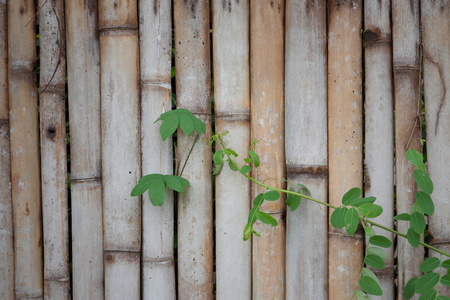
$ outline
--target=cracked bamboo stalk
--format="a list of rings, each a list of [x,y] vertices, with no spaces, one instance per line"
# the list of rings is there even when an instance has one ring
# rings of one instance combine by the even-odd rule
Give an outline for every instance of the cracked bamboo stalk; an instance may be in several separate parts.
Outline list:
[[[365,49],[365,171],[364,177],[365,197],[373,196],[377,197],[376,204],[383,206],[383,214],[376,218],[375,221],[389,228],[393,228],[394,204],[394,137],[393,102],[392,51],[392,40],[390,18],[391,6],[389,0],[377,1],[366,1],[364,3]],[[376,299],[395,299],[394,256],[394,247],[386,249],[387,256],[384,269],[373,270],[380,280],[383,296],[370,296]],[[380,230],[377,234],[384,235],[394,243],[394,237],[392,233]]]
[[[286,158],[287,178],[291,183],[307,185],[313,197],[326,201],[328,182],[327,178],[328,168],[327,145],[327,77],[326,44],[326,2],[316,2],[308,0],[287,0],[286,9],[286,56],[285,69],[286,87],[285,91],[286,103],[285,123],[286,139]],[[297,211],[287,211],[286,256],[286,299],[327,299],[328,266],[326,258],[328,254],[328,228],[327,207],[308,201],[302,201]]]
[[[72,282],[72,296],[73,300],[96,299],[104,299],[103,274],[103,244],[101,174],[100,93],[99,39],[98,34],[98,17],[97,0],[69,0],[65,1],[66,17],[67,62],[70,133],[70,161],[72,236],[72,261],[73,265]]]
[[[240,1],[230,0],[224,1],[214,0],[213,5],[213,38],[214,60],[215,131],[219,134],[229,130],[230,134],[224,137],[225,145],[237,152],[241,156],[237,159],[239,167],[244,164],[243,158],[248,157],[247,152],[250,146],[250,122],[249,57],[249,1]],[[251,299],[251,241],[243,242],[242,238],[243,230],[246,224],[250,207],[250,182],[237,175],[226,165],[216,177],[216,284],[216,298],[221,299]]]
[[[362,25],[362,0],[343,1],[329,0],[328,5],[329,14],[328,19],[328,123],[329,187],[329,204],[340,207],[342,197],[350,188],[357,187],[362,188],[363,182],[362,157],[363,153],[362,145],[362,41],[361,33]],[[329,226],[329,299],[350,299],[357,287],[362,264],[363,250],[363,235],[361,231],[357,231],[353,236],[349,236],[345,231]]]
[[[419,30],[419,1],[410,1],[402,0],[392,2],[392,18],[394,90],[395,104],[395,138],[396,192],[397,214],[410,213],[411,206],[415,201],[416,184],[412,175],[415,167],[405,159],[405,152],[412,147],[420,152],[421,124],[419,117],[421,112],[420,77]],[[398,297],[402,299],[405,284],[412,278],[420,274],[419,267],[422,261],[416,257],[424,257],[424,247],[413,248],[406,239],[398,239],[397,249],[398,255]],[[409,222],[398,222],[398,231],[406,234],[409,227]]]
[[[36,59],[35,4],[33,0],[25,1],[9,1],[8,6],[8,65],[10,121],[12,191],[13,207],[15,264],[15,299],[38,298],[43,298],[43,278],[41,204],[39,154],[39,133],[38,104],[35,68]]]
[[[251,84],[251,139],[261,140],[256,146],[255,152],[260,156],[261,166],[252,170],[252,177],[259,181],[269,178],[285,178],[284,140],[284,15],[285,5],[284,0],[271,1],[267,0],[250,2],[250,34]],[[255,225],[255,230],[261,233],[261,237],[253,236],[252,242],[253,276],[253,299],[266,299],[285,298],[285,209],[284,195],[278,201],[263,203],[261,210],[270,214],[278,221],[278,226],[271,227],[258,221]],[[278,179],[265,182],[277,188],[284,188],[286,184]],[[252,185],[252,199],[265,190],[261,186]]]
[[[105,299],[140,299],[141,209],[140,197],[131,197],[130,193],[140,177],[140,129],[139,72],[138,23],[137,1],[133,0],[127,1],[113,1],[101,0],[99,4],[99,19],[101,104],[102,159],[103,199],[104,259]]]
[[[171,109],[171,65],[172,43],[171,8],[171,1],[155,1],[142,0],[139,2],[140,64],[141,109],[142,175],[156,173],[173,174],[172,137],[163,142],[160,136],[159,126],[153,124],[159,115]],[[149,200],[148,193],[143,193],[142,216],[142,290],[144,299],[175,299],[176,295],[173,240],[174,226],[174,210],[173,193],[168,189],[163,207],[154,207]]]

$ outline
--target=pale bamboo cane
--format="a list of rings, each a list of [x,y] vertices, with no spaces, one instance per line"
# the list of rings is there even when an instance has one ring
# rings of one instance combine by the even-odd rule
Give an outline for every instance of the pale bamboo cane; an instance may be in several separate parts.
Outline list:
[[[326,47],[326,2],[314,2],[303,0],[288,0],[286,6],[286,59],[285,66],[286,90],[285,136],[287,179],[293,183],[306,185],[314,197],[327,201],[327,175],[328,171],[327,142],[327,70]],[[297,211],[291,212],[288,208],[287,217],[286,250],[286,299],[327,299],[328,265],[327,259],[328,253],[328,226],[327,209],[309,201],[303,201]]]
[[[395,133],[396,199],[397,214],[410,213],[411,206],[415,201],[416,184],[412,175],[414,168],[405,158],[405,153],[410,147],[420,151],[421,147],[418,139],[421,138],[421,122],[419,118],[421,113],[420,88],[419,20],[419,1],[408,1],[402,0],[392,2],[392,17],[394,90],[395,104]],[[398,257],[398,297],[402,299],[404,287],[411,278],[420,274],[419,269],[422,260],[416,258],[425,256],[423,247],[413,248],[406,239],[398,239],[397,249]],[[398,222],[398,231],[406,233],[409,227],[408,222]]]
[[[131,197],[130,192],[140,177],[140,136],[139,65],[137,1],[120,2],[103,0],[99,2],[99,19],[101,83],[101,103],[102,161],[104,232],[104,255],[105,299],[140,299],[140,262],[141,240],[141,208],[140,197]]]
[[[185,161],[196,134],[188,137],[179,131],[177,142],[177,166],[176,175],[181,175],[190,182],[190,187],[185,194],[180,194],[178,198],[178,224],[177,228],[178,240],[178,299],[213,299],[213,250],[212,189],[212,152],[205,138],[211,135],[210,98],[210,71],[209,0],[174,1],[176,87],[177,99],[177,107],[187,109],[206,123],[206,135],[201,135],[198,139],[182,174],[181,173]]]
[[[153,124],[159,115],[171,109],[171,58],[172,50],[171,1],[160,1],[156,3],[152,1],[143,0],[139,1],[140,65],[141,107],[142,175],[156,173],[173,174],[172,138],[162,141],[160,135],[159,127]],[[146,192],[143,196],[142,213],[142,289],[144,299],[175,299],[176,295],[173,240],[174,226],[174,210],[173,193],[168,191],[163,207],[153,207]]]
[[[383,206],[383,214],[375,219],[379,223],[389,228],[393,228],[394,204],[394,137],[393,100],[392,51],[392,39],[390,19],[391,5],[389,0],[384,0],[380,2],[364,0],[365,52],[365,164],[364,185],[366,197],[373,196],[377,197],[376,204]],[[387,257],[385,261],[385,268],[373,270],[380,280],[383,296],[370,296],[375,299],[395,299],[394,256],[394,248],[386,249]],[[376,232],[387,237],[394,243],[394,234],[384,231]]]
[[[224,139],[226,146],[236,151],[240,156],[238,160],[241,167],[244,163],[243,158],[248,157],[247,152],[250,146],[250,122],[249,51],[249,1],[224,1],[214,0],[213,5],[213,33],[214,91],[215,129],[216,133],[230,132]],[[216,208],[216,298],[221,299],[251,299],[251,241],[243,242],[242,237],[250,207],[250,182],[245,180],[240,176],[236,176],[230,168],[224,167],[220,174],[216,176]]]
[[[362,25],[362,0],[342,1],[328,0],[329,21],[328,38],[328,134],[329,176],[329,203],[335,206],[340,206],[343,194],[353,187],[362,187],[363,183],[362,156],[362,41],[361,33]],[[330,227],[329,235],[329,299],[350,299],[357,286],[362,264],[363,248],[363,234],[358,230],[353,236],[349,236],[345,231]]]
[[[8,64],[11,153],[11,171],[14,229],[15,271],[15,293],[16,299],[43,297],[43,275],[41,206],[39,152],[39,134],[38,105],[35,66],[36,61],[35,4],[33,0],[25,1],[9,1],[8,6]]]

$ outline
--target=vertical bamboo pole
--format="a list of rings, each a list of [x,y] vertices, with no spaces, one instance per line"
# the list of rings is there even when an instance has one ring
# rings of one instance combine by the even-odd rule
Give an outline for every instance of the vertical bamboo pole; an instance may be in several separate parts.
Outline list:
[[[263,140],[256,145],[256,151],[260,156],[262,166],[252,172],[253,177],[261,181],[271,177],[280,178],[285,177],[284,140],[284,95],[283,91],[284,69],[284,0],[265,0],[250,2],[250,27],[251,91],[251,139]],[[285,299],[285,212],[284,197],[275,202],[267,202],[260,209],[269,213],[279,222],[278,226],[272,227],[257,222],[255,230],[261,233],[263,237],[253,237],[252,253],[253,261],[253,299]],[[261,187],[252,185],[252,199],[265,190]],[[272,180],[267,183],[278,188],[284,188],[284,183],[279,180]]]
[[[11,155],[11,168],[14,228],[15,270],[15,289],[16,299],[43,297],[43,279],[41,207],[39,155],[38,102],[37,98],[36,75],[34,69],[36,61],[36,41],[34,16],[35,12],[35,2],[31,0],[25,1],[9,1],[8,6],[8,66],[10,121]],[[31,20],[30,25],[24,26]]]
[[[418,117],[421,112],[420,85],[419,25],[419,1],[410,1],[402,0],[393,2],[392,10],[393,30],[393,57],[395,112],[395,145],[396,167],[396,190],[397,214],[410,213],[411,206],[415,201],[416,184],[412,175],[414,168],[405,158],[405,152],[410,148],[421,149],[418,138],[421,138],[421,123]],[[398,253],[398,297],[402,298],[405,284],[413,277],[419,275],[419,267],[422,260],[415,258],[424,256],[424,247],[413,248],[406,239],[398,239],[397,249]],[[409,227],[408,222],[398,222],[398,228],[400,232],[406,233]]]
[[[141,110],[142,174],[156,173],[173,174],[172,138],[162,141],[158,127],[153,124],[160,114],[171,109],[171,58],[172,50],[171,1],[161,1],[155,2],[146,0],[139,1],[140,64],[141,98]],[[176,295],[173,244],[174,220],[173,193],[168,191],[163,207],[156,208],[151,204],[147,193],[143,194],[142,213],[142,286],[144,299],[175,299]]]
[[[185,193],[178,196],[178,293],[179,299],[213,299],[213,234],[212,211],[212,180],[211,167],[212,160],[211,149],[205,140],[211,133],[210,100],[210,53],[209,24],[209,1],[185,0],[187,1],[174,1],[175,49],[177,107],[187,109],[206,123],[206,135],[198,138],[182,176],[190,182],[190,187]],[[181,175],[181,170],[195,138],[195,133],[190,138],[179,132],[177,143],[177,175]]]
[[[2,0],[0,3],[0,229],[0,299],[10,300],[14,299],[14,255],[13,232],[13,217],[11,187],[11,166],[10,143],[10,137],[9,118],[8,113],[9,109],[8,94],[8,63],[7,65],[8,51],[7,0]]]
[[[377,196],[377,203],[383,207],[383,214],[375,219],[378,223],[393,229],[394,203],[394,144],[392,62],[392,40],[390,19],[391,5],[389,0],[377,1],[364,1],[365,49],[365,171],[364,178],[365,196]],[[392,247],[386,250],[385,269],[373,270],[380,280],[383,292],[383,296],[372,298],[379,299],[395,299],[394,280],[394,249]],[[381,230],[376,234],[382,234],[394,242],[393,234]]]
[[[329,0],[328,5],[329,12],[328,59],[328,129],[329,135],[328,142],[329,164],[329,200],[331,205],[340,206],[343,194],[353,187],[362,187],[363,172],[362,167],[362,46],[361,32],[362,22],[362,0],[345,1]],[[330,226],[329,235],[329,299],[350,299],[357,285],[362,263],[363,249],[363,235],[359,231],[349,237],[345,231]]]
[[[119,2],[103,0],[99,2],[99,20],[101,81],[102,167],[103,176],[104,252],[105,299],[140,299],[141,207],[140,198],[132,198],[129,193],[140,177],[140,137],[139,64],[137,2],[132,0]]]
[[[64,4],[62,0],[45,3],[47,0],[40,0],[38,6],[42,7],[39,20],[40,36],[40,116],[42,197],[44,246],[44,299],[70,299],[68,216],[67,181],[66,127],[65,116],[65,47]]]
[[[427,159],[430,175],[434,185],[434,190],[432,196],[435,206],[435,212],[429,219],[429,233],[432,245],[446,252],[450,252],[450,225],[449,221],[450,209],[448,202],[450,191],[450,167],[449,163],[450,151],[450,94],[448,90],[450,86],[450,46],[448,37],[450,36],[450,1],[446,0],[440,3],[428,1],[421,1],[422,34],[423,42],[424,76],[427,135]],[[439,294],[450,295],[450,288],[440,284]],[[436,253],[432,252],[432,255],[440,256]]]
[[[104,299],[103,276],[103,239],[102,216],[101,165],[100,102],[100,81],[98,19],[97,0],[69,0],[65,1],[67,33],[68,91],[70,130],[71,206],[72,228],[73,300]]]
[[[308,0],[288,0],[286,8],[286,92],[286,118],[285,122],[286,130],[286,158],[287,178],[290,182],[305,184],[310,190],[313,196],[322,200],[327,199],[327,72],[326,49],[326,2],[315,2]],[[327,231],[328,227],[327,208],[308,201],[303,201],[296,212],[287,212],[286,254],[286,299],[299,299],[299,295],[304,299],[327,299],[328,266],[327,258],[328,254]]]
[[[244,158],[250,146],[250,118],[249,53],[249,1],[224,1],[214,0],[213,5],[213,37],[214,61],[215,129],[218,134],[229,130],[230,135],[224,137],[226,145],[237,152]],[[237,176],[226,166],[216,178],[216,242],[216,298],[221,299],[251,299],[251,242],[242,242],[242,231],[245,226],[250,207],[250,182],[245,180],[241,176]],[[244,163],[242,159],[238,161],[240,165]]]

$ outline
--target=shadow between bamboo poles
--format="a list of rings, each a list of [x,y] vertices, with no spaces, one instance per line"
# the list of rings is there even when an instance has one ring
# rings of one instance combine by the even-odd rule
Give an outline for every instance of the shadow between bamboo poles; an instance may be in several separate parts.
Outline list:
[[[283,84],[284,76],[284,0],[273,1],[266,0],[262,1],[251,1],[250,6],[250,34],[251,84],[251,139],[261,140],[257,145],[255,150],[260,157],[262,165],[257,169],[253,169],[252,176],[261,182],[270,177],[283,178],[285,174],[284,143],[284,88]],[[261,233],[262,237],[253,237],[252,241],[253,275],[253,299],[285,299],[285,208],[283,195],[277,202],[267,202],[261,206],[261,210],[269,213],[279,222],[278,226],[272,227],[256,222],[255,230]],[[252,185],[252,198],[265,190],[261,186]],[[278,180],[273,180],[268,183],[277,188],[284,188],[284,183]]]
[[[173,162],[172,137],[163,142],[160,135],[160,122],[153,124],[160,114],[171,110],[171,66],[172,44],[171,1],[161,1],[154,5],[153,1],[141,1],[139,2],[140,64],[141,112],[142,173],[144,175],[155,173],[168,174],[173,174]],[[159,207],[154,207],[149,200],[148,193],[144,193],[142,202],[142,298],[147,299],[175,299],[176,295],[174,257],[174,211],[173,192],[168,189],[163,206]]]
[[[286,133],[286,157],[287,179],[292,182],[306,185],[314,197],[320,199],[327,199],[328,182],[327,177],[328,170],[327,143],[327,70],[326,47],[326,2],[320,1],[312,3],[304,0],[286,0],[286,61],[285,65],[286,95],[285,129]],[[308,201],[303,201],[297,211],[292,212],[288,209],[287,216],[286,249],[286,299],[327,299],[328,267],[328,232],[327,208]],[[314,173],[314,169],[321,171]]]
[[[40,181],[39,153],[38,104],[36,78],[34,67],[36,62],[36,44],[35,23],[34,19],[26,28],[25,25],[34,17],[35,11],[34,0],[26,1],[9,1],[8,6],[8,59],[9,99],[15,99],[9,102],[10,114],[11,165],[14,230],[15,272],[15,296],[19,299],[24,298],[43,297],[43,278],[41,204]]]
[[[410,213],[411,206],[415,201],[416,184],[412,175],[415,167],[405,159],[405,151],[410,148],[421,150],[419,139],[421,135],[421,123],[418,119],[421,113],[420,88],[419,17],[419,1],[394,1],[392,6],[393,38],[393,59],[395,110],[395,126],[396,188],[397,214]],[[402,299],[404,287],[411,278],[420,274],[419,269],[422,260],[417,258],[424,256],[424,249],[420,246],[416,249],[411,246],[406,239],[398,239],[397,249],[398,255],[398,297]],[[398,232],[407,233],[409,225],[405,222],[398,222]]]
[[[362,96],[362,39],[361,35],[362,21],[362,0],[344,1],[328,0],[328,27],[328,144],[329,166],[329,203],[335,206],[341,206],[341,196],[352,187],[362,187]],[[356,289],[362,265],[363,249],[363,233],[359,230],[352,236],[348,236],[345,230],[334,229],[330,224],[329,231],[329,299],[350,299]]]
[[[365,149],[365,170],[364,179],[365,197],[373,196],[377,197],[377,203],[383,207],[383,214],[375,219],[375,221],[389,228],[393,228],[394,206],[394,135],[393,103],[392,48],[392,40],[390,18],[391,6],[388,0],[379,2],[366,0],[364,4],[365,46]],[[384,261],[386,266],[378,270],[372,269],[380,280],[383,296],[370,296],[375,299],[395,299],[394,252],[394,247],[386,249],[387,257]],[[376,232],[387,237],[394,243],[394,237],[392,233],[385,231]]]
[[[130,192],[140,177],[140,127],[139,75],[137,3],[133,1],[115,2],[103,0],[99,2],[99,19],[101,83],[101,95],[102,168],[103,177],[104,251],[105,299],[140,299],[140,262],[141,240],[141,208],[140,197],[131,197]]]
[[[214,89],[215,129],[216,133],[231,132],[223,138],[225,145],[239,154],[238,165],[242,166],[250,146],[250,124],[249,49],[249,1],[225,1],[214,0],[213,8]],[[242,236],[250,208],[250,181],[244,180],[243,176],[238,176],[226,165],[215,178],[216,240],[216,298],[221,299],[251,299],[251,241],[243,242]],[[219,150],[218,143],[215,150]]]
[[[211,134],[210,100],[210,72],[209,1],[204,0],[200,1],[174,1],[175,49],[177,108],[186,108],[206,123],[206,134],[199,137],[182,176],[190,182],[190,188],[183,194],[178,194],[178,224],[177,229],[178,239],[178,299],[213,299],[213,235],[212,202],[212,152],[206,140]],[[188,137],[179,131],[176,156],[177,166],[176,175],[180,175],[181,168],[197,134]]]
[[[70,128],[70,160],[72,236],[72,287],[73,291],[72,296],[73,300],[96,299],[104,299],[103,274],[103,225],[101,178],[102,174],[101,169],[100,100],[100,73],[97,1],[67,0],[65,4],[66,16],[68,93]]]
[[[10,143],[9,111],[8,90],[8,66],[7,62],[8,56],[8,42],[7,9],[6,0],[0,1],[0,208],[0,228],[2,228],[2,233],[0,237],[0,299],[14,299],[14,262],[13,217],[11,187],[11,166]]]
[[[432,196],[435,206],[435,212],[429,219],[429,228],[430,244],[448,253],[450,249],[450,225],[449,221],[450,209],[448,202],[450,195],[450,167],[449,163],[450,151],[450,94],[448,90],[450,86],[450,47],[448,38],[450,34],[450,2],[440,4],[429,1],[422,1],[421,6],[424,76],[426,118],[427,162],[431,179],[433,180],[434,190]],[[440,284],[439,294],[450,295],[450,288]],[[436,253],[430,251],[431,255],[439,257]]]
[[[66,132],[65,109],[65,45],[64,4],[62,0],[46,3],[45,0],[39,0],[39,7],[42,7],[39,17],[40,39],[40,114],[41,160],[42,195],[44,250],[44,299],[70,299],[69,252],[68,221],[67,175]]]

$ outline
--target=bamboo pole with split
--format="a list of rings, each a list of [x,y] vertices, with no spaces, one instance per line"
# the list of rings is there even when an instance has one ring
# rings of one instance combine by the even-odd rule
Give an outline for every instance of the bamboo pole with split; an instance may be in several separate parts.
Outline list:
[[[285,91],[286,103],[285,123],[286,139],[286,158],[287,180],[295,184],[303,184],[307,186],[315,198],[327,201],[327,175],[328,171],[327,142],[327,70],[326,47],[326,2],[314,2],[307,0],[287,0],[286,9],[286,58],[285,69],[286,87]],[[299,295],[304,299],[327,299],[328,265],[327,259],[328,251],[328,227],[327,208],[308,201],[303,201],[297,211],[287,211],[286,256],[286,299],[299,299]]]
[[[284,140],[284,17],[285,5],[284,0],[263,0],[250,2],[250,41],[251,79],[251,139],[261,140],[256,146],[256,153],[260,156],[261,166],[252,170],[252,177],[260,181],[270,178],[285,178]],[[253,299],[285,299],[285,208],[284,195],[278,201],[265,203],[261,206],[261,210],[270,214],[277,220],[279,226],[271,227],[258,221],[255,225],[255,230],[261,233],[261,237],[253,236],[252,242],[253,278]],[[261,186],[252,185],[252,199],[265,190]],[[278,179],[265,182],[277,188],[284,188],[285,184]]]
[[[408,149],[413,148],[420,151],[421,125],[420,64],[419,44],[420,40],[419,31],[419,1],[410,1],[402,0],[392,2],[392,16],[394,90],[395,104],[395,138],[396,192],[397,214],[410,213],[411,206],[415,201],[416,184],[412,175],[415,167],[405,159],[405,153]],[[424,247],[413,248],[406,239],[398,239],[397,249],[398,255],[398,297],[402,298],[405,285],[411,278],[420,274],[419,267],[422,261],[419,257],[424,257]],[[408,232],[409,222],[398,222],[398,231],[404,233]]]
[[[240,154],[239,166],[244,164],[243,158],[248,157],[247,152],[250,146],[250,118],[249,53],[249,1],[238,1],[230,0],[224,1],[214,0],[213,5],[214,92],[215,128],[216,133],[230,132],[224,139],[225,145]],[[236,176],[231,169],[226,166],[216,178],[216,242],[216,298],[221,299],[251,299],[251,242],[242,242],[242,232],[247,220],[250,207],[250,182],[240,176]]]
[[[201,135],[198,139],[182,174],[182,169],[189,151],[196,137],[196,133],[189,137],[178,131],[176,160],[177,164],[176,175],[185,177],[191,184],[184,194],[179,194],[178,199],[177,221],[178,249],[178,299],[213,299],[213,230],[212,207],[212,151],[205,139],[211,135],[210,96],[210,72],[209,1],[186,0],[174,2],[176,88],[177,96],[177,107],[188,109],[196,116],[206,123],[206,135]]]
[[[140,129],[139,73],[138,24],[137,2],[132,0],[119,2],[103,0],[99,2],[99,18],[101,85],[101,122],[102,142],[103,206],[105,298],[110,299],[140,299],[140,293],[141,212],[141,204],[140,197],[131,197],[130,193],[140,177]]]
[[[39,154],[39,129],[37,92],[35,66],[36,60],[35,1],[29,0],[25,1],[9,1],[8,6],[8,73],[10,120],[11,166],[14,231],[15,271],[15,299],[43,298],[43,274],[42,243],[41,204]]]
[[[392,40],[390,19],[391,5],[389,0],[377,1],[364,1],[365,49],[365,170],[364,179],[365,197],[373,196],[377,197],[376,204],[383,206],[383,214],[374,220],[389,228],[393,228],[394,204],[394,135],[393,102],[392,51]],[[380,280],[383,296],[370,296],[376,299],[395,299],[394,258],[394,247],[386,249],[385,268],[373,270]],[[385,236],[394,243],[394,237],[392,233],[385,231],[376,232]]]
[[[432,196],[435,206],[435,212],[429,219],[429,228],[430,244],[443,251],[450,252],[450,225],[449,221],[450,209],[449,203],[450,189],[450,167],[449,163],[450,151],[450,94],[448,90],[450,86],[450,46],[448,37],[450,36],[450,1],[437,2],[427,1],[421,1],[421,20],[423,44],[424,81],[425,91],[427,158],[427,162],[430,175],[434,185]],[[440,284],[439,295],[450,295],[450,288]],[[439,257],[438,253],[432,252],[431,255]],[[443,261],[450,258],[442,257]]]
[[[14,255],[13,232],[13,217],[11,187],[11,166],[10,143],[9,111],[8,90],[8,63],[7,65],[8,52],[7,0],[1,0],[0,3],[0,229],[0,299],[10,300],[14,299]]]
[[[328,5],[329,16],[328,41],[328,123],[329,201],[331,205],[340,206],[342,197],[350,188],[357,187],[362,188],[363,183],[362,156],[362,108],[362,40],[361,36],[362,22],[362,0],[345,1],[329,0]],[[330,226],[329,233],[329,299],[350,299],[357,287],[362,264],[363,250],[363,235],[361,231],[357,231],[353,236],[349,236],[345,231]]]
[[[173,163],[172,138],[162,141],[160,135],[160,127],[153,124],[159,115],[171,109],[171,66],[172,44],[171,1],[160,1],[156,2],[145,0],[139,1],[140,64],[141,114],[142,172],[143,176],[154,173],[173,174]],[[168,189],[163,207],[154,207],[151,203],[147,193],[143,193],[142,214],[142,291],[144,299],[175,299],[176,295],[173,240],[174,232],[174,210],[173,193]]]
[[[52,1],[40,0],[38,4],[41,8],[39,18],[40,40],[40,118],[42,198],[42,204],[44,247],[44,299],[70,299],[69,252],[68,217],[66,132],[65,107],[65,37],[64,14],[64,0]]]
[[[97,0],[69,0],[65,2],[66,16],[66,22],[68,92],[70,130],[70,172],[72,232],[72,272],[73,291],[72,296],[73,300],[96,299],[104,299],[103,276],[103,246],[101,172],[101,142],[100,119],[100,74]]]

